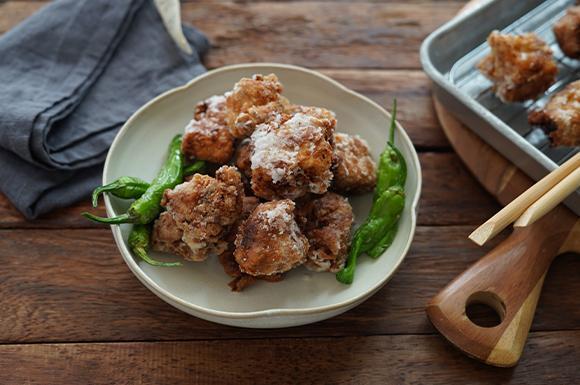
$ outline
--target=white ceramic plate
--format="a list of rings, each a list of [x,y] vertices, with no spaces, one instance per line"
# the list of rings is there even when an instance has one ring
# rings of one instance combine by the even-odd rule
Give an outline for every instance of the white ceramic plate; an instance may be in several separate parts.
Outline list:
[[[334,274],[311,272],[302,267],[293,270],[279,283],[258,282],[241,293],[231,292],[227,284],[230,280],[215,257],[201,263],[187,262],[183,267],[175,268],[152,267],[132,255],[126,242],[131,225],[112,226],[112,232],[121,253],[130,269],[144,285],[165,301],[187,313],[214,322],[242,327],[269,328],[293,326],[311,323],[337,315],[361,303],[384,285],[402,262],[410,246],[415,230],[417,205],[421,187],[421,172],[417,155],[409,138],[400,125],[396,134],[396,144],[403,154],[408,165],[408,176],[406,185],[407,201],[396,238],[390,248],[377,261],[365,256],[360,258],[354,284],[344,285],[336,281]],[[167,92],[154,99],[138,110],[120,130],[109,151],[104,168],[103,183],[108,183],[121,176],[128,175],[150,180],[154,178],[164,160],[169,142],[174,135],[181,132],[191,118],[194,104],[214,94],[221,94],[230,89],[241,78],[257,73],[275,73],[284,86],[284,95],[295,103],[325,107],[336,112],[338,122],[337,131],[360,135],[370,143],[373,156],[377,159],[387,140],[390,115],[376,103],[348,89],[324,75],[299,67],[277,64],[263,63],[231,66],[208,72],[183,86]],[[371,194],[350,198],[355,213],[357,226],[366,216],[371,204]],[[106,196],[107,215],[114,216],[125,211],[129,202]],[[171,260],[176,258],[152,252],[155,258]]]

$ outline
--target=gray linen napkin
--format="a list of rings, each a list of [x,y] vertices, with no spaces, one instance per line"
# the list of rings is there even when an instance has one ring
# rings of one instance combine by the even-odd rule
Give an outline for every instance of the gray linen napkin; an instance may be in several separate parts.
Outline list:
[[[52,3],[0,38],[0,189],[27,218],[34,218],[53,209],[65,206],[88,196],[91,190],[100,183],[102,166],[107,151],[118,129],[133,112],[150,99],[166,90],[182,84],[205,71],[199,59],[210,48],[206,37],[192,28],[185,27],[184,32],[194,51],[192,55],[182,53],[168,34],[152,0],[59,0]]]

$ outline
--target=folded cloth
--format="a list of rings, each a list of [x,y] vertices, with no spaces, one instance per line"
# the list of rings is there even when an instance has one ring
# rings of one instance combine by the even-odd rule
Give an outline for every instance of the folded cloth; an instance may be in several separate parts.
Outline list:
[[[141,105],[162,92],[186,82],[205,71],[199,59],[209,48],[208,40],[201,33],[190,27],[184,27],[184,34],[194,50],[192,56],[182,53],[168,34],[152,0],[57,0],[44,8],[0,38],[0,189],[25,216],[31,219],[56,208],[66,206],[87,196],[93,188],[99,184],[102,166],[107,151],[118,129]]]

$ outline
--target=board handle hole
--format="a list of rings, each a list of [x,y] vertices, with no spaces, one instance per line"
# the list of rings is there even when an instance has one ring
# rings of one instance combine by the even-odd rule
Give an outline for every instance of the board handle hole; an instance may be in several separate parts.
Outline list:
[[[472,294],[468,299],[466,305],[465,312],[470,321],[481,327],[489,328],[497,326],[501,324],[506,314],[506,308],[504,303],[499,296],[494,293],[486,291],[481,291]]]

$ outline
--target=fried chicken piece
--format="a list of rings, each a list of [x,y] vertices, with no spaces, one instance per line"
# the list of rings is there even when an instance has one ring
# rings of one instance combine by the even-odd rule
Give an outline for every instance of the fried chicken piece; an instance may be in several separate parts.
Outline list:
[[[186,260],[195,261],[200,261],[206,258],[194,254],[187,244],[182,240],[183,232],[177,225],[171,214],[167,212],[163,212],[155,222],[153,228],[151,239],[152,239],[152,246],[153,250],[169,253],[180,256]]]
[[[243,187],[240,174],[235,167],[224,166],[217,170],[215,178],[205,175],[195,174],[192,179],[177,186],[172,190],[166,190],[161,203],[167,210],[163,216],[166,222],[165,216],[170,215],[174,223],[175,232],[168,240],[175,244],[175,237],[181,233],[181,239],[190,249],[191,253],[180,252],[180,254],[190,260],[201,261],[213,254],[220,255],[228,246],[225,237],[232,226],[242,214]],[[166,247],[167,239],[156,237],[163,235],[163,221],[156,225],[158,230],[154,232],[153,245],[160,245],[157,247]],[[178,245],[180,251],[183,245]]]
[[[558,67],[552,57],[552,52],[548,45],[533,33],[527,33],[520,35],[514,35],[502,34],[497,31],[493,31],[488,38],[488,42],[491,48],[491,53],[482,60],[478,65],[479,70],[494,83],[493,90],[500,99],[505,102],[519,102],[536,98],[550,87],[555,81]]]
[[[234,278],[229,284],[228,284],[233,291],[239,292],[252,284],[258,280],[265,280],[271,282],[277,282],[283,279],[283,274],[276,274],[268,276],[252,276],[242,272],[234,257],[233,253],[235,248],[234,242],[240,226],[243,222],[260,203],[258,198],[251,196],[246,196],[243,199],[241,216],[232,227],[225,239],[228,243],[228,249],[218,256],[226,274]]]
[[[303,113],[307,115],[315,117],[319,119],[326,119],[332,121],[336,121],[336,114],[332,111],[321,107],[298,105],[291,105],[284,111],[290,114]],[[334,125],[337,123],[335,122]]]
[[[271,115],[283,111],[289,102],[279,94],[284,90],[282,86],[275,74],[266,75],[256,74],[249,78],[242,78],[227,95],[228,122],[232,135],[237,138],[243,138],[250,135],[258,124],[262,123],[270,119]]]
[[[245,191],[247,195],[254,195],[251,186],[251,160],[250,162],[251,153],[250,138],[245,138],[237,145],[236,150],[234,156],[234,164],[239,170],[242,174],[242,180],[244,185]]]
[[[240,268],[234,257],[233,250],[229,250],[219,255],[219,260],[227,274],[233,278],[228,284],[232,291],[236,292],[240,292],[257,281],[262,280],[270,282],[278,282],[284,279],[283,274],[264,275],[260,276],[254,276],[241,272]]]
[[[305,195],[310,192],[318,194],[326,193],[333,176],[331,169],[333,162],[333,133],[336,122],[334,119],[322,119],[303,113],[296,114],[282,116],[278,119],[258,126],[251,137],[251,186],[256,196],[269,200],[283,198],[295,199]]]
[[[548,132],[554,146],[580,146],[580,79],[567,85],[564,89],[552,96],[544,108],[540,110],[532,111],[528,117],[529,123],[533,125],[538,125]]]
[[[259,105],[250,107],[247,112],[241,112],[235,120],[233,132],[237,135],[242,135],[242,137],[246,137],[250,136],[257,126],[268,121],[276,119],[279,115],[287,113],[290,105],[287,99],[280,95],[278,100],[269,103],[265,105]]]
[[[255,276],[268,276],[283,273],[305,262],[309,246],[308,241],[301,232],[294,217],[295,202],[286,199],[285,200],[273,201],[260,204],[241,225],[235,240],[235,247],[234,256],[242,272]]]
[[[234,139],[228,127],[227,119],[226,96],[213,96],[197,104],[193,120],[186,126],[182,144],[182,151],[186,158],[204,160],[219,164],[223,164],[228,162],[232,156],[234,151]]]
[[[234,158],[236,167],[239,169],[242,174],[251,179],[251,146],[250,139],[245,139],[237,146]]]
[[[228,242],[228,249],[219,255],[219,260],[223,267],[226,274],[232,277],[239,277],[244,274],[240,270],[239,266],[233,257],[233,252],[235,247],[234,242],[240,226],[249,216],[252,212],[260,203],[258,198],[251,196],[245,196],[242,201],[242,211],[240,216],[225,237],[225,241]]]
[[[580,58],[580,6],[576,6],[568,9],[565,16],[564,16],[554,25],[553,30],[561,50],[568,56],[576,59]]]
[[[357,135],[350,135],[342,133],[334,133],[334,142],[335,146],[334,153],[336,160],[334,171],[333,189],[344,194],[367,192],[373,190],[376,183],[376,165],[372,157],[367,143]]]
[[[335,193],[330,192],[318,197],[306,201],[298,206],[296,216],[299,225],[309,242],[308,259],[304,265],[310,270],[336,272],[344,267],[349,245],[350,233],[354,218],[352,208],[347,199]]]

